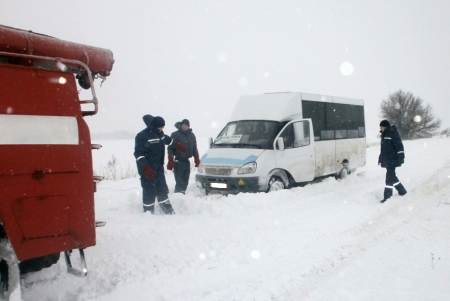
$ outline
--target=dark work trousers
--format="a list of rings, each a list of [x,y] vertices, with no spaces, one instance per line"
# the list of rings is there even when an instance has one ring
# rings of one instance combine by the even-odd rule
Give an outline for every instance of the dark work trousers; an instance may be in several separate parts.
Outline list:
[[[143,176],[141,179],[141,185],[143,189],[143,201],[144,211],[150,211],[152,214],[154,211],[155,200],[157,197],[160,204],[164,202],[164,201],[168,202],[168,194],[169,192],[164,175],[156,176],[154,180],[149,180]]]
[[[174,174],[176,183],[174,193],[180,192],[184,194],[187,188],[189,182],[190,170],[190,164],[189,160],[185,160],[181,161],[180,160],[176,160],[174,167]]]
[[[396,189],[400,195],[402,195],[406,194],[406,190],[400,182],[396,175],[395,171],[396,167],[387,167],[386,170],[386,177],[385,184],[386,184],[384,192],[384,198],[385,200],[389,198],[393,195],[393,189],[396,188]]]

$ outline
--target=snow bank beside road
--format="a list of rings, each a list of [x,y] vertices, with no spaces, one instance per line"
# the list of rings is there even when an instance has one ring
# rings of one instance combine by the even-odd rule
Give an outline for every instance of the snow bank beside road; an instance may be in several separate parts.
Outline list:
[[[63,261],[44,271],[25,276],[24,300],[288,300],[449,300],[450,292],[446,282],[450,277],[450,235],[448,218],[450,209],[450,159],[448,153],[450,139],[434,138],[405,142],[406,164],[396,171],[409,193],[405,197],[395,196],[383,205],[379,203],[383,191],[385,170],[377,166],[379,147],[367,148],[367,164],[343,181],[328,178],[320,183],[278,192],[233,195],[227,197],[215,195],[204,196],[195,186],[193,173],[187,195],[169,194],[177,214],[173,216],[142,214],[141,191],[138,179],[101,182],[96,195],[96,219],[107,221],[106,227],[97,229],[97,246],[85,250],[89,272],[87,278],[77,278],[66,273]],[[169,187],[173,192],[174,180],[170,172],[167,176]]]

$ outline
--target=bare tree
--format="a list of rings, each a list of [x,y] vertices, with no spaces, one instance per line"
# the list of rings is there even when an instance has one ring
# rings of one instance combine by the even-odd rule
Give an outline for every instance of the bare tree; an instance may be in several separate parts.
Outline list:
[[[416,97],[410,92],[404,92],[401,90],[391,94],[390,94],[388,98],[382,101],[380,107],[381,112],[380,117],[383,119],[387,119],[391,124],[396,126],[400,134],[403,139],[413,139],[430,137],[438,131],[441,125],[441,120],[433,115],[431,105],[424,106],[423,101],[420,97]]]

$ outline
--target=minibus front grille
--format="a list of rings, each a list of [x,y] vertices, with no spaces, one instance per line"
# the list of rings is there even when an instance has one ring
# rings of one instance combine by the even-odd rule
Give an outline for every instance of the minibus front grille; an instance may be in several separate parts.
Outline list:
[[[208,175],[225,176],[229,176],[231,173],[232,169],[228,168],[205,168],[205,173]]]

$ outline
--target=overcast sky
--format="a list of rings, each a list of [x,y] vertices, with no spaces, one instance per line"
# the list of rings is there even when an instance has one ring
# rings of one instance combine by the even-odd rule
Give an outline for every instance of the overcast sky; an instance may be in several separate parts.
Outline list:
[[[450,2],[441,0],[415,1],[382,0],[374,1],[349,0],[331,1],[261,1],[253,0],[223,1],[142,1],[134,0],[122,1],[100,0],[84,1],[62,0],[1,0],[0,24],[46,34],[60,39],[109,49],[114,53],[115,63],[111,76],[96,90],[100,103],[100,113],[87,119],[93,133],[109,132],[119,130],[137,132],[145,127],[141,117],[145,114],[160,115],[166,119],[166,134],[172,132],[176,121],[188,118],[197,136],[216,136],[227,121],[238,97],[242,95],[284,91],[305,92],[364,99],[366,108],[366,128],[371,141],[378,131],[380,102],[399,89],[411,92],[433,106],[433,112],[443,120],[443,127],[450,127],[449,73],[450,69]],[[270,110],[270,107],[259,107],[254,110]]]

